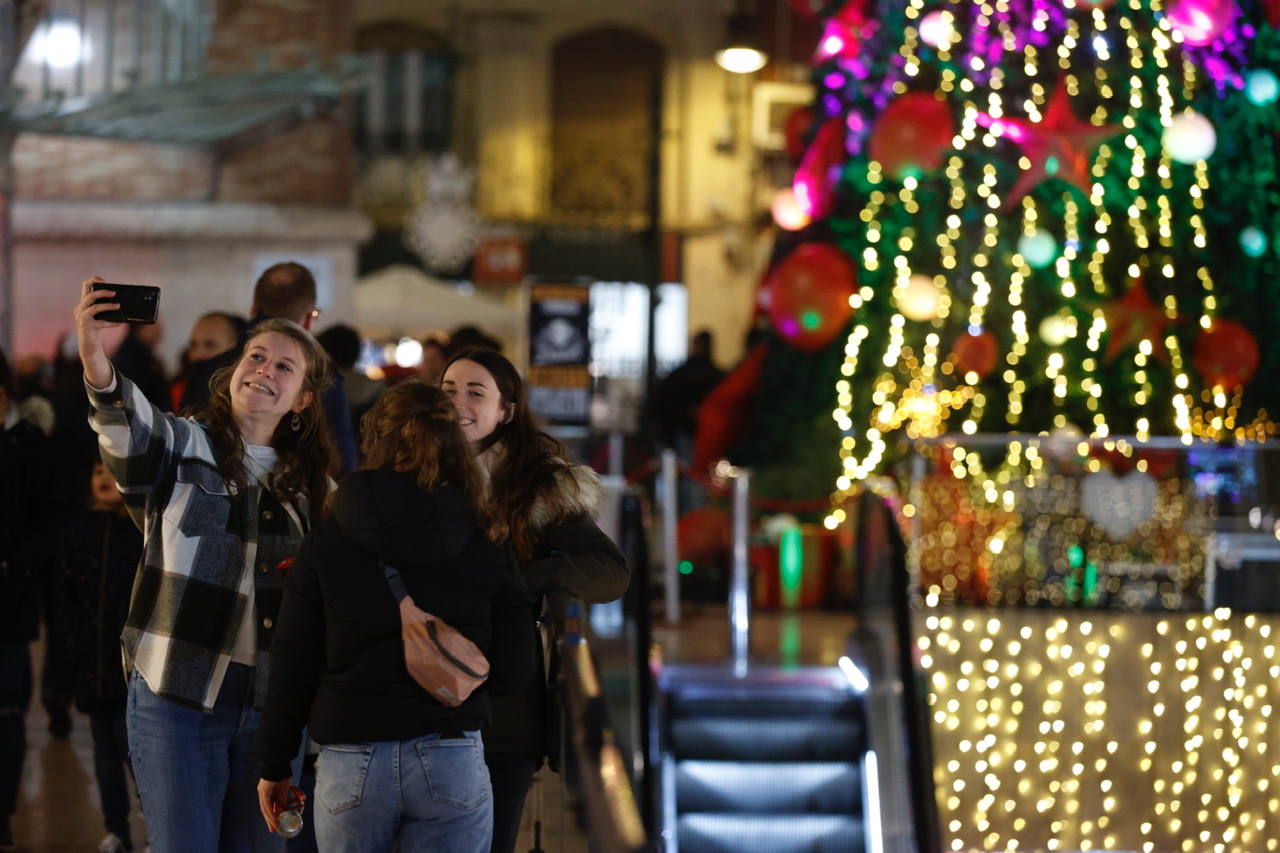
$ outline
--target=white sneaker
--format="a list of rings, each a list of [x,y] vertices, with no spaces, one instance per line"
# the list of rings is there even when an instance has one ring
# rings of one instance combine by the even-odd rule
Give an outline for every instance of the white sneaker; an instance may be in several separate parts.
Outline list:
[[[115,833],[108,833],[100,842],[97,847],[98,853],[121,853],[125,848],[122,840]]]

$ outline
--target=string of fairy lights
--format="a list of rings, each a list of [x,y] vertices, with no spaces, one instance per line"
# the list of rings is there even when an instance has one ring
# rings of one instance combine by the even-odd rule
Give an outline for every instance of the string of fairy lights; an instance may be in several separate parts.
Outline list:
[[[1108,388],[1101,375],[1110,323],[1101,299],[1123,295],[1123,286],[1108,281],[1103,270],[1116,250],[1134,254],[1127,273],[1132,281],[1172,282],[1183,275],[1173,248],[1189,240],[1201,304],[1181,306],[1171,287],[1159,306],[1170,325],[1191,315],[1208,330],[1218,309],[1205,218],[1210,173],[1204,159],[1184,168],[1159,146],[1151,151],[1134,116],[1154,113],[1166,129],[1176,122],[1202,84],[1202,72],[1183,49],[1183,35],[1161,11],[1161,0],[1120,0],[1113,6],[1063,0],[1064,18],[1053,18],[1039,6],[1031,28],[1057,37],[1037,46],[1014,33],[1009,0],[908,0],[900,44],[901,74],[890,87],[896,97],[918,88],[928,47],[940,68],[935,93],[953,106],[959,122],[941,173],[948,214],[936,234],[923,230],[919,176],[891,177],[875,159],[866,160],[867,197],[855,220],[864,228],[859,263],[870,279],[889,272],[889,333],[882,353],[866,353],[869,328],[856,322],[847,338],[832,417],[843,433],[832,505],[839,508],[882,463],[892,438],[929,439],[953,429],[970,436],[980,430],[991,387],[973,370],[957,370],[942,336],[956,312],[974,336],[985,330],[993,303],[1007,304],[1011,334],[994,373],[1004,398],[1007,428],[1020,429],[1030,386],[1043,383],[1052,389],[1052,428],[1082,427],[1088,437],[1107,438],[1115,430],[1106,406],[1113,393],[1125,393],[1137,409],[1134,438],[1146,442],[1165,406],[1184,445],[1198,438],[1262,439],[1277,432],[1263,412],[1246,423],[1241,411],[1241,388],[1209,387],[1197,397],[1178,335],[1165,331],[1163,339],[1138,341],[1131,354],[1134,386],[1124,390]],[[1017,121],[1045,122],[1059,80],[1070,103],[1082,94],[1085,74],[1097,106],[1086,119],[1093,128],[1116,128],[1090,152],[1085,198],[1063,191],[1059,221],[1032,192],[1024,192],[1005,212],[1009,191],[989,161],[975,172],[973,152],[993,152]],[[1050,264],[1062,302],[1057,308],[1028,304],[1028,286],[1036,274],[1029,249],[1048,236],[1062,245]],[[1108,208],[1102,179],[1117,169],[1127,170],[1132,201],[1123,212]],[[870,360],[876,367],[870,410],[861,409],[849,381]],[[1092,422],[1070,425],[1064,408],[1069,396],[1082,396]],[[880,289],[863,285],[850,300],[856,310],[884,297]],[[1153,376],[1158,357],[1173,383],[1167,399],[1160,399]],[[1025,75],[1025,96],[1008,97],[1008,68]],[[962,233],[962,211],[980,210],[981,231]],[[909,223],[890,236],[883,223],[898,210]],[[1042,359],[1028,360],[1036,332],[1049,347]],[[1185,223],[1174,221],[1180,195],[1191,204]],[[955,24],[976,8],[970,33],[962,33]],[[1085,356],[1076,362],[1068,344],[1082,338]],[[980,35],[988,41],[980,52],[965,45]],[[1024,152],[1017,161],[1024,172],[1034,165]],[[839,511],[833,509],[826,526],[839,524]]]
[[[1100,614],[1072,621],[1046,611],[1027,610],[999,615],[931,614],[924,618],[916,641],[934,730],[934,769],[944,847],[948,850],[1120,850],[1246,853],[1280,850],[1280,752],[1272,719],[1280,703],[1280,658],[1275,654],[1280,617],[1241,616],[1222,609],[1206,615],[1170,617]]]

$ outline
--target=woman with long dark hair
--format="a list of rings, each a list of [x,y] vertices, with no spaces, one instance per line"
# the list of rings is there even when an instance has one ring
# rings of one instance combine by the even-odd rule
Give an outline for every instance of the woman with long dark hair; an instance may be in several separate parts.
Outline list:
[[[480,731],[490,720],[489,694],[522,689],[534,676],[534,631],[527,618],[528,596],[517,569],[500,542],[505,529],[484,503],[481,477],[448,398],[437,388],[409,380],[388,390],[361,422],[364,469],[347,477],[334,496],[334,512],[309,535],[290,574],[272,658],[273,677],[259,743],[263,774],[259,787],[263,817],[273,828],[289,792],[289,758],[297,753],[303,725],[320,745],[313,813],[321,851],[447,851],[483,853],[490,847],[492,802]],[[459,705],[444,704],[407,673],[401,626],[405,614],[411,619],[438,618],[465,636],[488,658],[488,679]],[[395,592],[388,567],[404,588]]]
[[[212,399],[189,419],[162,413],[126,378],[115,371],[104,350],[104,334],[116,325],[97,316],[116,307],[110,291],[92,291],[97,279],[85,280],[75,312],[79,352],[103,461],[118,483],[129,511],[145,540],[121,642],[129,680],[126,714],[130,756],[153,851],[280,851],[283,840],[270,835],[257,816],[257,767],[251,752],[268,681],[267,663],[286,571],[296,554],[313,512],[324,506],[337,459],[319,400],[328,381],[327,358],[310,334],[293,322],[272,319],[257,326],[240,359],[214,376]]]
[[[463,432],[489,479],[487,492],[494,515],[504,523],[531,598],[523,619],[531,621],[541,619],[546,593],[560,589],[587,602],[607,602],[623,596],[631,578],[624,556],[593,521],[603,489],[592,469],[567,462],[562,444],[539,428],[526,403],[523,381],[512,363],[494,350],[474,349],[455,356],[446,367],[440,387],[454,402]],[[539,677],[527,692],[495,702],[493,725],[486,733],[486,757],[494,792],[494,852],[509,853],[514,849],[524,802],[534,774],[550,749],[548,729],[559,722],[549,718],[547,684]]]

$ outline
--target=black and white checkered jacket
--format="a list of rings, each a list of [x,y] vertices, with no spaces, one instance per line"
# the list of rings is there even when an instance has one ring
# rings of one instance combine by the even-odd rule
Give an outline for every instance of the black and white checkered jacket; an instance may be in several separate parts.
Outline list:
[[[305,497],[294,498],[291,513],[267,490],[256,486],[242,495],[232,494],[217,468],[217,460],[205,427],[196,421],[159,412],[132,383],[118,374],[112,387],[102,392],[87,385],[91,406],[90,421],[98,436],[104,462],[119,484],[129,511],[144,534],[144,551],[134,582],[128,619],[121,637],[126,669],[137,669],[154,693],[178,702],[208,710],[214,706],[248,600],[238,590],[245,562],[245,542],[257,542],[254,564],[254,617],[256,625],[255,707],[265,698],[272,632],[284,589],[284,572],[298,551],[308,518]]]

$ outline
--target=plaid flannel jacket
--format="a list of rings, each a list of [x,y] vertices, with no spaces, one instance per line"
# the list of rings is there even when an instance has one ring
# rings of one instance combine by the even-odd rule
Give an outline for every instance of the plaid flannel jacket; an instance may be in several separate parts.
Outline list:
[[[129,615],[121,637],[127,671],[137,668],[155,694],[206,710],[213,709],[248,600],[237,591],[244,567],[246,541],[256,541],[254,599],[256,634],[255,707],[265,698],[273,628],[284,590],[283,572],[297,552],[304,532],[270,491],[254,487],[242,496],[232,494],[220,473],[208,433],[199,422],[159,412],[132,383],[118,373],[113,387],[103,392],[86,385],[92,407],[89,420],[99,437],[103,460],[119,484],[128,509],[144,535],[144,551],[133,585]],[[295,498],[293,508],[305,526],[308,517],[305,498]]]

